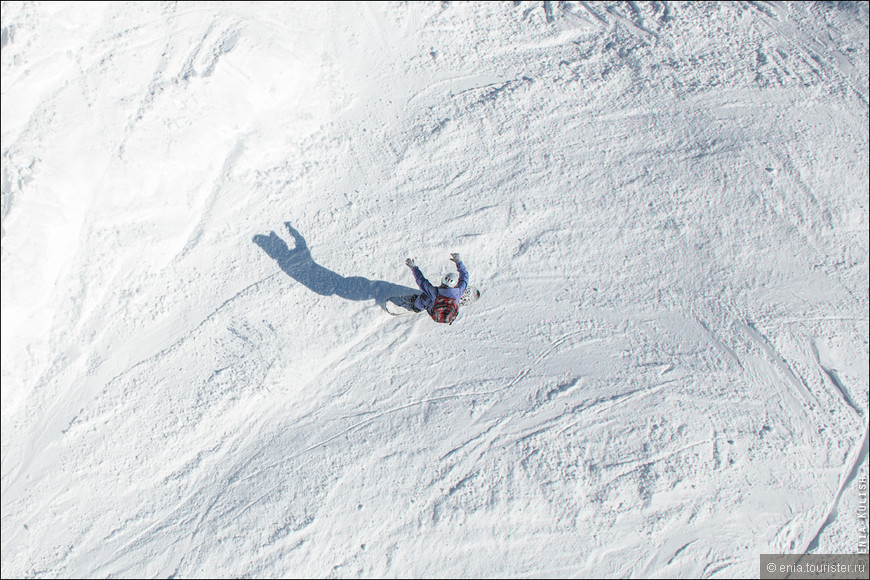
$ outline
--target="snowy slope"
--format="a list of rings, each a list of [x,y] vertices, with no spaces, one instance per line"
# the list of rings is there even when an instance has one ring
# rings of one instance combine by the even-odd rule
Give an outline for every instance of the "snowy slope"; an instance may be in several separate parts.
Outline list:
[[[761,552],[856,552],[859,540],[857,482],[868,470],[868,9],[866,3],[498,2],[494,3],[2,3],[2,576],[7,577],[426,577],[509,576],[754,577]],[[382,299],[415,285],[403,261],[411,255],[433,281],[452,269],[448,252],[459,251],[484,296],[450,327],[384,313]]]

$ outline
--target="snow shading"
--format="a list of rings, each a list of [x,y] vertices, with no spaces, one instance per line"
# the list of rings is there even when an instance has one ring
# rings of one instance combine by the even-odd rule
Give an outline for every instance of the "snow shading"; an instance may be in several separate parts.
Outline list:
[[[761,553],[853,553],[860,541],[858,482],[868,473],[868,11],[866,3],[567,2],[455,3],[2,3],[2,577],[755,577]],[[482,297],[451,326],[386,313],[385,300],[415,287],[404,258],[412,257],[432,281],[453,270],[449,252],[460,252]]]

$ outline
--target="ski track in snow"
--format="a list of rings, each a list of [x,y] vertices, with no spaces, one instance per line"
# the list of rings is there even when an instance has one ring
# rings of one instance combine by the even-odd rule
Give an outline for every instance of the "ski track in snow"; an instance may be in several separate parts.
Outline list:
[[[746,577],[756,573],[759,553],[843,553],[858,546],[857,483],[868,470],[868,9],[861,3],[569,2],[476,3],[92,4],[2,3],[2,346],[2,572],[4,577],[183,576],[417,576]],[[451,269],[448,252],[460,251],[483,297],[448,328],[383,312],[384,293],[414,284],[402,261],[411,255],[433,281]]]

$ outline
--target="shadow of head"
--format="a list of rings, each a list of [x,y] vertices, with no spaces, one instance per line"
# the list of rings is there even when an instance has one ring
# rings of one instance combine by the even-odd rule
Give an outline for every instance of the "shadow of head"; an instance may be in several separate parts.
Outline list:
[[[273,231],[268,236],[262,235],[256,235],[253,239],[254,243],[261,247],[267,255],[276,260],[285,259],[291,257],[291,251],[286,242],[282,239]]]

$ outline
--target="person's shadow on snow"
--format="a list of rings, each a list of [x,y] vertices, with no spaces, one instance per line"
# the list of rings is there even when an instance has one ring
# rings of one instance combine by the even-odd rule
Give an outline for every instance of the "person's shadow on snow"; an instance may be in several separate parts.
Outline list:
[[[383,281],[374,281],[360,276],[344,277],[314,262],[306,242],[299,232],[291,226],[289,222],[284,222],[294,241],[294,248],[290,248],[285,241],[272,231],[269,236],[261,235],[254,236],[253,241],[259,246],[272,258],[276,260],[280,268],[289,276],[316,293],[325,296],[336,296],[353,301],[375,300],[382,308],[389,297],[415,294],[415,289]]]

